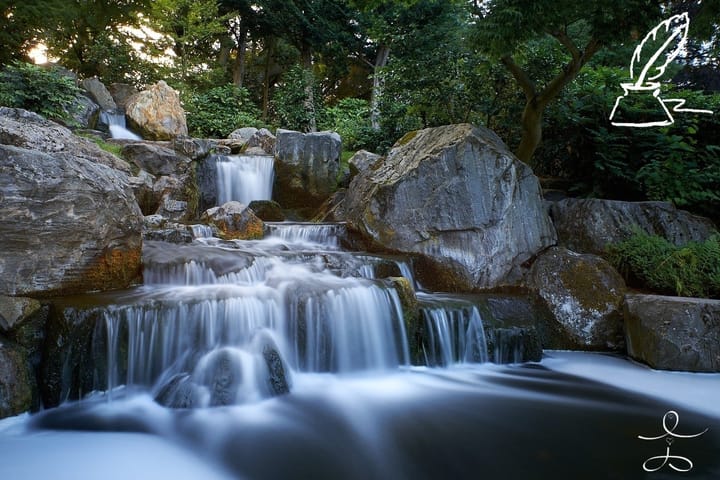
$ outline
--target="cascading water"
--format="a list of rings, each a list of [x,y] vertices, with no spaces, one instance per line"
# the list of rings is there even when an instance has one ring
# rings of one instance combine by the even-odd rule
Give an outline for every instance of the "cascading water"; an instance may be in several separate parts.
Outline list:
[[[588,354],[552,353],[539,364],[505,366],[488,363],[486,334],[494,349],[491,358],[516,362],[517,344],[501,345],[509,329],[482,325],[492,309],[469,297],[418,292],[420,319],[414,325],[389,277],[403,276],[415,284],[409,259],[342,251],[343,225],[269,224],[263,241],[222,241],[203,228],[193,228],[195,241],[184,245],[146,241],[143,248],[144,284],[131,290],[57,300],[46,343],[53,353],[42,367],[48,381],[41,387],[47,397],[62,400],[86,396],[82,402],[71,402],[32,417],[0,422],[0,478],[167,478],[348,479],[601,478],[644,478],[643,460],[664,452],[637,440],[637,434],[657,434],[665,411],[680,410],[682,431],[693,433],[712,427],[684,453],[694,461],[694,470],[682,478],[720,478],[719,376],[659,374],[610,356],[588,361]],[[407,340],[419,330],[425,331],[419,354]],[[199,454],[195,457],[169,449],[169,440]],[[27,433],[18,426],[29,424],[58,432]],[[150,432],[164,439],[153,443],[146,436],[124,432]],[[617,387],[606,384],[627,375],[634,379]],[[69,430],[107,431],[124,433],[78,433]],[[666,381],[682,388],[666,389]],[[647,388],[656,398],[638,392]]]
[[[433,366],[446,366],[461,362],[488,362],[487,346],[483,324],[478,308],[473,304],[456,300],[447,300],[441,296],[424,294],[418,294],[420,305],[420,309],[427,335],[427,342],[422,346],[426,364]]]
[[[266,155],[234,155],[219,157],[216,164],[217,176],[217,187],[218,201],[220,205],[229,201],[238,201],[246,205],[255,200],[271,200],[274,174],[274,157]]]
[[[109,126],[108,127],[111,137],[117,139],[121,139],[142,140],[142,138],[128,129],[126,125],[126,118],[124,113],[113,112],[109,111],[103,111],[101,114],[101,121]]]

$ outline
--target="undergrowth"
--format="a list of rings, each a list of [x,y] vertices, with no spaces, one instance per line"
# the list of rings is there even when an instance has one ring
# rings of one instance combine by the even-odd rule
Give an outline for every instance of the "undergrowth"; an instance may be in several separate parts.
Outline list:
[[[716,234],[703,242],[691,242],[682,246],[677,246],[662,237],[636,230],[631,237],[624,241],[607,247],[607,251],[610,260],[630,285],[655,291],[664,294],[695,297],[720,298],[720,235]]]

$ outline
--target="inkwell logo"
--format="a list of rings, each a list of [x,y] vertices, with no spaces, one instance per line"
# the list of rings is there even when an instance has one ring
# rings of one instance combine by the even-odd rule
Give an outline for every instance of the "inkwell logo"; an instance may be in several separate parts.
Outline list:
[[[661,95],[661,84],[659,80],[666,72],[667,66],[685,49],[690,23],[688,12],[670,17],[657,25],[649,32],[635,49],[630,63],[630,77],[632,82],[620,84],[625,93],[618,97],[609,117],[611,124],[616,126],[641,127],[667,126],[674,123],[672,113],[687,112],[705,114],[714,114],[709,110],[684,108],[686,100],[673,98],[663,99]]]
[[[658,471],[667,465],[676,472],[689,472],[694,466],[692,461],[686,457],[671,454],[671,447],[676,439],[686,439],[699,437],[708,431],[708,428],[696,434],[686,434],[674,433],[679,423],[679,414],[675,411],[671,410],[666,413],[663,418],[663,429],[665,433],[654,437],[649,437],[638,435],[638,439],[650,441],[665,439],[666,447],[666,451],[664,455],[659,455],[648,458],[643,464],[643,469],[647,472],[654,472]]]

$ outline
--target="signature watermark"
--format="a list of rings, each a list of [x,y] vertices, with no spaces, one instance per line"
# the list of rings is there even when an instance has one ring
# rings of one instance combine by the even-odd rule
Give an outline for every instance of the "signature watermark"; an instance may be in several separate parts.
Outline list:
[[[713,114],[712,110],[685,108],[685,99],[664,99],[660,96],[661,88],[660,78],[665,74],[668,66],[686,47],[690,21],[688,13],[684,12],[661,22],[649,32],[635,49],[630,64],[630,77],[632,82],[620,83],[625,93],[617,98],[609,118],[613,126],[642,127],[666,126],[674,123],[670,107],[673,113],[687,112],[705,114]],[[639,116],[633,113],[633,107],[649,103],[654,109]]]
[[[658,471],[667,465],[669,467],[677,472],[688,472],[693,468],[694,464],[689,458],[671,454],[671,447],[676,439],[686,439],[698,437],[707,432],[708,428],[696,434],[686,434],[674,433],[679,423],[679,415],[675,410],[670,410],[663,415],[662,424],[665,433],[652,437],[638,435],[638,439],[650,441],[665,439],[666,447],[665,455],[659,455],[648,458],[643,464],[643,469],[647,472],[654,472]]]

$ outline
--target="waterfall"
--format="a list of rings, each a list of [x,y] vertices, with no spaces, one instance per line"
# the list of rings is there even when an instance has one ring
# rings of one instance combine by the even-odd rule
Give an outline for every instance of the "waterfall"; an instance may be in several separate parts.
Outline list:
[[[420,309],[427,335],[426,341],[423,347],[426,364],[433,366],[447,366],[459,362],[488,362],[487,346],[483,324],[478,308],[470,302],[464,302],[454,298],[423,294],[417,296],[420,302]]]
[[[112,138],[121,139],[141,140],[143,138],[129,130],[126,126],[126,118],[124,113],[120,113],[107,111],[103,111],[101,114],[101,120],[108,125],[109,131]]]
[[[246,205],[255,200],[271,200],[274,175],[274,157],[265,155],[235,155],[220,157],[216,163],[217,175],[217,185],[218,201],[220,205],[229,201],[238,201]]]
[[[315,243],[330,248],[338,248],[340,243],[340,237],[346,235],[346,228],[344,223],[328,223],[320,224],[316,223],[288,222],[265,222],[266,236],[278,238],[293,243]]]

